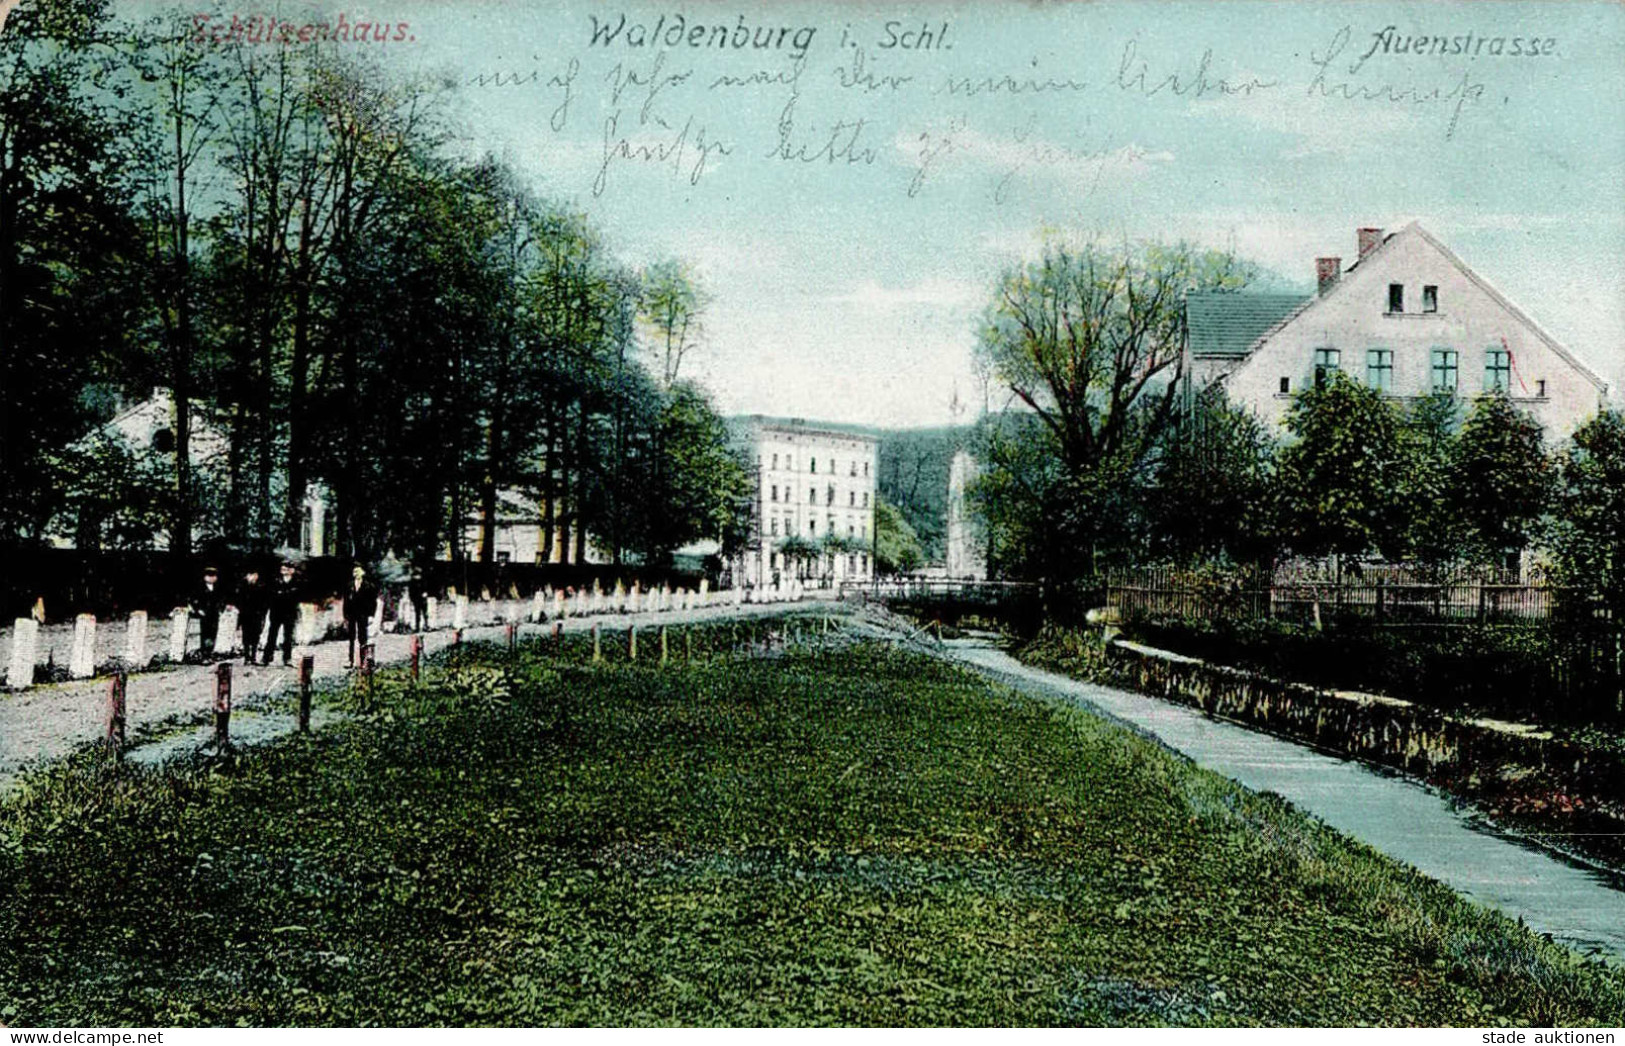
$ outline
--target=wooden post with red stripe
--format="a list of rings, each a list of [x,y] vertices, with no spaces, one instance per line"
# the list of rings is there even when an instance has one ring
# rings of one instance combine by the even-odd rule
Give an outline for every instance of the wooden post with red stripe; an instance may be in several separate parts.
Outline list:
[[[126,726],[126,672],[117,670],[110,679],[108,695],[106,743],[115,759],[121,759],[125,740]]]
[[[306,654],[301,656],[298,674],[298,701],[297,728],[300,733],[308,733],[310,726],[311,692],[313,679],[314,655]]]
[[[232,687],[232,663],[222,662],[216,666],[216,690],[214,704],[215,730],[215,742],[217,751],[223,751],[229,747],[229,719],[231,711]]]

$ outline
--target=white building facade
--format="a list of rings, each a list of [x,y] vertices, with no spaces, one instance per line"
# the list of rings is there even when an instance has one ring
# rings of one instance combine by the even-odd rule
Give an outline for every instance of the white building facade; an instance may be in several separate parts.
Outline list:
[[[1187,299],[1188,347],[1187,371],[1194,387],[1220,382],[1232,403],[1248,407],[1267,423],[1280,424],[1296,395],[1332,371],[1340,371],[1404,402],[1447,391],[1468,401],[1497,388],[1542,425],[1549,441],[1562,440],[1606,404],[1607,383],[1416,222],[1391,232],[1365,227],[1356,232],[1357,259],[1345,270],[1339,257],[1316,258],[1317,293],[1312,296],[1215,293],[1193,294]]]
[[[806,584],[827,585],[873,577],[874,518],[878,444],[877,438],[799,420],[783,421],[747,418],[742,434],[747,443],[747,461],[754,472],[750,541],[735,562],[735,581],[756,587],[787,583],[793,577]]]

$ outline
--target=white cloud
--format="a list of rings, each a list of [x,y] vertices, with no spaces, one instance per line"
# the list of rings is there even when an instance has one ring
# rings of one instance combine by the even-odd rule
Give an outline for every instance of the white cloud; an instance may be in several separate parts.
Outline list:
[[[967,309],[979,304],[986,294],[986,287],[975,281],[935,278],[908,285],[886,285],[874,280],[866,280],[851,290],[823,297],[830,303],[853,305],[864,308],[887,309],[908,306],[925,306],[955,309]]]

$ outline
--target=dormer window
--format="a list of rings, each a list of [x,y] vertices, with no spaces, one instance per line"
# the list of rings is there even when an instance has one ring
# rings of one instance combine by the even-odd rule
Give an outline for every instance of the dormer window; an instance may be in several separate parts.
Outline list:
[[[1388,312],[1392,314],[1403,313],[1404,309],[1404,289],[1403,284],[1393,283],[1389,285],[1388,298]]]
[[[1422,312],[1427,313],[1436,313],[1438,309],[1438,289],[1436,285],[1424,285],[1422,293]]]

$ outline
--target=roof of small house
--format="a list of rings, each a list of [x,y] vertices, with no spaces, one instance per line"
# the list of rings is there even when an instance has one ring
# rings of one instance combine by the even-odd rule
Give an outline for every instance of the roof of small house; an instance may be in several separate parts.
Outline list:
[[[1311,296],[1299,293],[1256,293],[1229,291],[1190,292],[1186,299],[1187,326],[1190,351],[1194,357],[1245,357],[1259,337],[1311,300]]]

